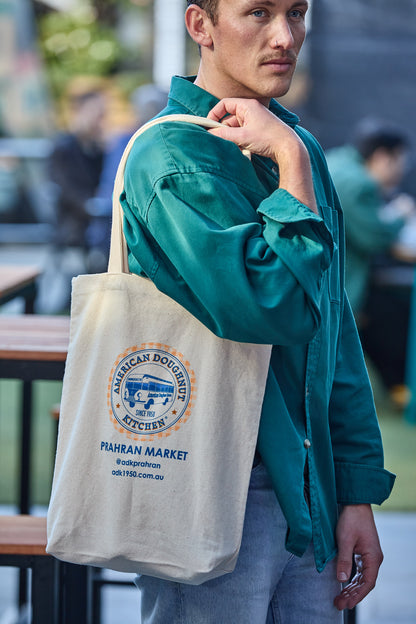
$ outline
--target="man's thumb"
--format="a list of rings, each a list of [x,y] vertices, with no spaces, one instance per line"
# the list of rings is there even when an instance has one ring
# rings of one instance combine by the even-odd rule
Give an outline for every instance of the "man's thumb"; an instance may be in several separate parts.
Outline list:
[[[353,555],[352,551],[348,550],[339,550],[337,561],[337,578],[339,582],[346,582],[350,579],[352,570],[352,565]]]

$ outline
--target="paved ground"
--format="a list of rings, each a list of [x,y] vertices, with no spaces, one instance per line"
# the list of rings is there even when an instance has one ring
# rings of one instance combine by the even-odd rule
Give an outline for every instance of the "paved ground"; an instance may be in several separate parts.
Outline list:
[[[360,606],[357,611],[357,624],[416,624],[416,513],[403,514],[390,512],[379,513],[375,515],[385,557],[376,588]],[[139,595],[135,588],[126,587],[118,588],[108,586],[103,589],[102,600],[102,615],[101,624],[140,624],[138,612],[139,604]],[[15,598],[17,590],[17,575],[14,569],[0,567],[0,624],[28,624],[28,618],[18,618],[15,606]],[[132,579],[131,575],[108,572],[105,573],[111,578]],[[0,508],[0,513],[11,513],[11,508]],[[37,513],[45,513],[45,509],[37,509]]]
[[[412,513],[404,514],[389,512],[380,512],[375,516],[385,557],[380,573],[376,588],[361,605],[358,611],[358,624],[416,624],[416,514]]]

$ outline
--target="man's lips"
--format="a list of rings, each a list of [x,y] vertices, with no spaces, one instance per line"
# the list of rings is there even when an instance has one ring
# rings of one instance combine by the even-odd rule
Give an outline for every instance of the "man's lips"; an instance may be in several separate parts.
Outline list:
[[[294,64],[295,60],[291,58],[286,57],[284,58],[278,58],[268,59],[262,62],[262,65],[264,65],[272,67],[278,69],[282,71],[286,71],[291,68]]]

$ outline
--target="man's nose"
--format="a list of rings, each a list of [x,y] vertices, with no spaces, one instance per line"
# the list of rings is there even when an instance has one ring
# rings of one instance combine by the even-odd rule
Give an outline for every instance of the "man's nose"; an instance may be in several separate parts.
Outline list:
[[[284,18],[279,18],[274,25],[272,36],[271,47],[275,49],[280,48],[285,49],[289,49],[293,48],[294,44],[294,39],[292,31],[289,22]]]

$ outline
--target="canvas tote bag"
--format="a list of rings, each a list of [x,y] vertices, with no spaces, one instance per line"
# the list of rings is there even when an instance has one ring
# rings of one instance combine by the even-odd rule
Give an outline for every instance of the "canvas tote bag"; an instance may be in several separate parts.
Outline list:
[[[231,571],[235,568],[241,540],[246,501],[271,350],[271,346],[239,343],[218,338],[180,305],[159,291],[150,280],[128,272],[126,245],[122,230],[122,214],[119,197],[122,191],[125,162],[134,140],[150,125],[164,121],[184,121],[212,127],[215,122],[187,115],[160,118],[142,127],[131,139],[120,163],[114,189],[112,235],[108,273],[79,276],[73,279],[69,347],[63,384],[56,460],[47,523],[48,537],[47,552],[62,560],[197,584]]]

